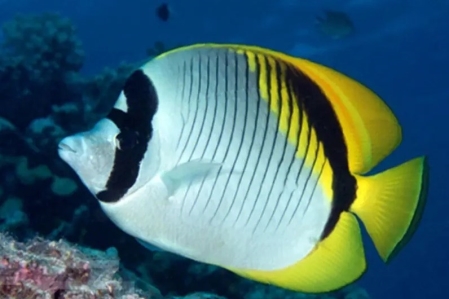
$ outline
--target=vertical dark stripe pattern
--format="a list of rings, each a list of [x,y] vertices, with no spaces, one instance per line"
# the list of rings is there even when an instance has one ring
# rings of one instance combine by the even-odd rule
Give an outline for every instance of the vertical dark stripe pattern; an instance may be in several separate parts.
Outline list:
[[[287,129],[286,136],[284,139],[282,149],[282,155],[280,160],[278,163],[274,177],[276,178],[272,183],[267,198],[270,198],[272,193],[279,173],[284,162],[287,149],[289,143],[288,138],[289,138],[292,125],[293,109],[293,100],[291,94],[288,90],[287,81],[285,77],[285,64],[282,68],[280,62],[276,60],[276,64],[277,92],[279,112],[279,120],[285,116],[281,114],[283,110],[283,103],[288,103],[288,109],[286,110],[288,114],[287,119]],[[281,198],[284,193],[280,192],[276,200],[274,207],[268,220],[265,226],[264,230],[266,230],[270,224],[274,216],[277,211]],[[287,180],[290,170],[292,163],[290,163],[288,169],[283,181],[283,186],[287,186]],[[282,89],[287,88],[286,98],[283,97]],[[266,204],[264,208],[265,209],[267,204]],[[279,128],[279,121],[278,126]]]
[[[189,130],[188,135],[184,149],[179,158],[178,163],[191,141],[195,142],[194,143],[189,156],[188,161],[192,160],[193,155],[194,155],[198,145],[204,125],[205,119],[205,111],[199,111],[201,101],[205,101],[201,97],[201,93],[202,85],[204,81],[208,82],[208,79],[204,80],[202,72],[202,66],[203,58],[201,53],[197,55],[192,56],[197,58],[197,60],[193,59],[190,60],[191,64],[191,69],[190,73],[192,90],[189,95],[189,103],[191,98],[191,97],[195,96],[195,110],[193,118],[192,123],[191,129]],[[184,210],[186,199],[192,185],[188,184],[182,203],[182,210]],[[194,132],[199,131],[195,139],[193,136]],[[194,83],[193,78],[197,78]],[[200,126],[199,130],[197,128],[198,124]],[[200,119],[204,119],[201,122]],[[197,72],[194,71],[196,68]]]
[[[311,79],[297,68],[293,67],[288,68],[287,79],[292,82],[293,93],[298,102],[298,106],[303,108],[308,120],[308,127],[315,130],[316,135],[323,148],[325,156],[330,164],[333,172],[332,185],[333,196],[331,214],[326,224],[320,239],[326,238],[331,233],[339,219],[341,212],[347,211],[355,199],[356,195],[357,184],[356,179],[350,174],[348,163],[348,152],[344,137],[343,131],[336,114],[329,100],[318,85]],[[310,143],[310,132],[308,138]]]
[[[188,94],[183,99],[184,102],[187,98],[188,106],[187,118],[186,122],[189,123],[190,120],[191,110],[194,107],[192,103],[192,95],[194,86],[193,77],[194,69],[194,65],[193,56],[189,61],[189,67],[186,75],[189,80]],[[184,154],[188,146],[190,139],[195,123],[195,121],[192,121],[190,126],[187,131],[183,132],[187,134],[185,142],[177,163],[179,164],[181,158]],[[198,106],[197,102],[194,118],[196,118]],[[182,136],[179,137],[182,138]]]
[[[243,76],[244,82],[243,89],[245,93],[243,101],[245,102],[244,111],[243,129],[239,146],[235,160],[231,169],[234,170],[237,164],[238,159],[239,159],[244,142],[246,134],[247,127],[249,100],[249,81],[250,71],[248,63],[248,58],[245,52],[245,59]],[[222,222],[226,220],[229,215],[234,207],[235,201],[243,178],[243,174],[238,177],[239,178],[237,186],[232,197],[230,206],[222,221]],[[238,89],[239,91],[237,82],[242,82],[239,80],[237,80],[239,68],[238,67],[238,60],[236,55],[236,65],[235,74],[236,78],[235,95],[236,100],[237,99]],[[243,173],[244,173],[246,166],[248,162],[251,149],[250,149],[246,157],[244,167]],[[229,182],[229,178],[226,183],[225,190]],[[254,128],[254,132],[256,132],[256,128]],[[252,137],[251,143],[254,139]],[[236,106],[237,108],[237,101]]]
[[[208,64],[208,75],[209,81],[213,81],[213,92],[208,91],[206,100],[214,103],[213,115],[212,119],[212,123],[203,153],[202,158],[209,147],[211,139],[215,131],[217,114],[218,112],[218,100],[219,94],[218,87],[219,89],[220,67],[219,69],[220,63],[220,55],[213,55],[215,56],[213,60],[213,65]],[[200,195],[203,189],[206,178],[203,178],[197,193],[198,197]],[[190,215],[195,207],[198,201],[195,200],[192,205],[190,209],[189,214]],[[215,68],[214,76],[212,77],[210,74],[210,66]],[[209,61],[211,58],[211,53],[207,53]],[[185,196],[187,196],[187,192],[186,190]]]
[[[229,75],[230,77],[229,68],[229,55],[236,55],[232,52],[226,52],[225,55],[224,65],[225,69],[224,76],[221,77],[223,78],[219,78],[221,83],[223,81],[224,85],[222,91],[221,96],[224,97],[224,101],[225,105],[222,124],[219,137],[215,151],[211,159],[214,160],[220,146],[225,146],[226,146],[226,150],[223,159],[225,161],[229,152],[230,147],[231,143],[232,137],[228,140],[222,140],[223,134],[225,130],[229,103],[230,99],[229,94]],[[212,199],[218,179],[221,173],[222,169],[220,168],[217,173],[204,208],[205,211]],[[232,136],[234,128],[235,121],[233,127],[231,134]],[[210,223],[215,215],[214,212],[214,216],[210,219]],[[223,141],[223,145],[221,145],[222,141]],[[219,202],[219,207],[221,204]]]
[[[263,134],[262,143],[259,152],[255,168],[254,168],[244,199],[245,200],[249,194],[256,174],[259,170],[259,166],[260,164],[261,158],[267,137],[268,130],[269,126],[270,113],[267,113],[265,121],[265,129]],[[262,55],[256,55],[256,64],[258,64],[258,69],[260,69],[262,64],[266,66],[266,78],[264,78],[267,85],[267,90],[270,91],[271,87],[270,85],[271,81],[269,76],[271,72],[271,68],[267,62],[266,56]],[[257,196],[254,201],[251,207],[251,210],[248,217],[245,222],[245,226],[248,224],[255,210],[259,198]],[[271,96],[268,99],[268,107],[271,107]],[[264,176],[267,175],[265,171]],[[260,103],[262,100],[260,98]],[[260,72],[259,75],[260,77]],[[259,194],[260,196],[260,191]]]
[[[300,145],[300,139],[302,132],[304,124],[304,111],[302,103],[297,99],[297,95],[294,92],[294,84],[291,79],[286,76],[286,86],[288,90],[289,97],[293,103],[294,102],[297,108],[298,112],[298,123],[299,121],[298,128],[296,134],[296,140],[295,149],[299,149]],[[289,198],[284,209],[277,225],[277,229],[278,229],[288,210],[292,201],[295,189],[290,192]],[[295,153],[292,158],[289,164],[286,179],[286,181],[289,176],[294,174],[295,169],[292,168],[297,158]],[[297,175],[296,183],[298,183],[299,176],[303,168],[303,164],[306,160],[303,160],[299,169],[296,169]],[[287,65],[288,68],[292,68],[293,66]]]
[[[254,143],[257,131],[259,127],[259,116],[262,104],[262,100],[257,101],[257,107],[254,118],[254,122],[253,131],[251,135],[249,148],[248,151],[243,168],[242,173],[246,173],[248,164],[254,147]],[[235,220],[234,221],[234,225],[237,223],[244,209],[245,205],[245,200],[248,195],[251,185],[251,183],[254,178],[252,175],[249,185],[248,185],[244,196],[239,211]],[[259,59],[257,55],[255,57],[255,73],[259,74],[261,67]],[[249,100],[249,69],[247,65],[247,71],[246,92],[246,96]],[[240,177],[235,193],[236,195],[240,190],[243,176]],[[260,90],[257,86],[256,90],[257,92],[257,98],[261,99]],[[253,175],[258,165],[256,165],[255,169],[250,170]],[[250,59],[245,53],[247,64]]]
[[[186,99],[186,88],[187,66],[186,61],[183,61],[182,70],[182,80],[181,95],[181,99],[183,99],[183,101],[181,104],[181,111],[184,107],[185,103],[184,104],[184,99]],[[179,148],[180,143],[184,134],[184,132],[186,125],[186,121],[188,120],[188,116],[187,115],[186,119],[183,119],[183,123],[181,129],[180,135],[178,140],[177,143],[176,148]],[[190,107],[186,108],[189,109],[189,108]]]
[[[271,58],[270,60],[274,63],[274,67],[272,70],[271,66],[270,61],[267,61],[267,71],[268,77],[267,79],[271,82],[273,81],[271,77],[274,76],[275,86],[270,85],[268,88],[268,94],[270,98],[269,102],[270,104],[270,109],[272,109],[272,103],[274,102],[277,108],[278,113],[276,117],[276,128],[280,128],[281,117],[282,109],[282,96],[281,83],[284,78],[282,79],[280,62],[277,60]],[[270,202],[272,192],[278,176],[279,170],[281,166],[285,152],[285,147],[281,159],[278,163],[276,171],[272,180],[266,183],[266,179],[269,171],[276,146],[278,134],[274,134],[270,151],[269,159],[265,169],[263,178],[256,198],[260,196],[263,188],[266,184],[270,184],[270,189],[266,197],[266,199],[261,212],[255,225],[254,231],[257,229],[260,222],[262,220],[269,202]],[[274,208],[271,214],[274,214],[275,210]],[[273,90],[275,93],[274,97],[272,94]],[[288,136],[286,136],[285,140],[288,140]]]
[[[229,76],[233,75],[234,79],[233,93],[231,96],[231,98],[234,103],[233,120],[231,133],[229,143],[225,153],[225,159],[228,154],[233,139],[234,133],[236,127],[238,103],[240,99],[238,99],[239,85],[241,75],[239,75],[239,62],[238,57],[236,53],[232,52],[234,70],[233,74],[229,73]],[[240,156],[240,152],[242,147],[245,134],[248,99],[246,97],[245,102],[245,116],[243,130],[238,147],[237,153],[231,167],[231,171],[228,173],[226,181],[218,204],[212,217],[214,219],[224,201],[224,197],[227,190],[228,185],[233,174],[238,160]],[[231,210],[235,199],[234,197],[230,206],[224,218],[222,219],[222,223],[225,221]]]
[[[96,194],[96,197],[103,202],[115,202],[121,199],[133,185],[138,177],[140,168],[140,164],[144,157],[150,139],[152,135],[152,120],[157,110],[158,100],[156,91],[150,79],[139,69],[132,73],[126,81],[123,90],[127,106],[127,112],[113,108],[107,117],[116,124],[120,131],[117,137],[130,146],[118,146],[115,151],[115,156],[112,170],[106,184],[106,189]]]

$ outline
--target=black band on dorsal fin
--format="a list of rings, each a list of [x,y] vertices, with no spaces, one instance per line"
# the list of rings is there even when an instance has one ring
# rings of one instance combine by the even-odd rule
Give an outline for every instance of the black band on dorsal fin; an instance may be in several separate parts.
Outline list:
[[[137,133],[138,139],[138,144],[133,148],[125,150],[116,149],[114,163],[106,185],[106,190],[99,192],[96,196],[100,201],[107,202],[115,202],[124,196],[129,189],[133,186],[137,179],[139,172],[141,163],[147,150],[149,140],[151,139],[153,130],[152,125],[152,120],[157,110],[158,102],[157,94],[153,84],[149,78],[143,71],[139,69],[132,73],[126,81],[123,90],[126,99],[127,109],[127,113],[114,107],[106,118],[114,122],[121,132],[129,130]]]
[[[327,237],[335,227],[339,219],[340,215],[343,211],[348,211],[356,197],[357,183],[353,175],[350,173],[348,159],[348,152],[343,131],[338,118],[331,103],[319,85],[294,65],[289,65],[286,76],[290,80],[293,91],[299,101],[298,105],[304,110],[308,118],[309,125],[314,128],[318,139],[322,143],[325,155],[329,162],[333,173],[332,185],[333,195],[331,213],[321,236],[321,240]]]

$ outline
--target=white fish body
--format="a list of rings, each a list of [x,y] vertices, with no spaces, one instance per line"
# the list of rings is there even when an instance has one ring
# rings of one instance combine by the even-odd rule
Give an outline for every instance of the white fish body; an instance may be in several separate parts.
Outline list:
[[[158,247],[193,259],[213,264],[242,268],[259,268],[270,270],[285,267],[303,258],[312,250],[319,238],[330,212],[330,200],[324,200],[323,193],[312,179],[303,197],[309,198],[314,190],[316,195],[309,204],[305,201],[296,210],[296,217],[291,215],[297,202],[290,199],[294,197],[300,198],[303,184],[308,178],[310,170],[303,172],[298,181],[279,176],[274,183],[274,175],[279,164],[284,173],[293,160],[293,167],[300,168],[301,160],[294,159],[295,147],[287,147],[283,163],[280,153],[284,146],[285,138],[277,130],[275,117],[271,117],[269,109],[261,100],[249,100],[247,109],[236,108],[236,102],[245,91],[245,86],[228,87],[228,93],[238,92],[237,98],[230,98],[228,102],[207,97],[205,85],[195,94],[200,99],[195,103],[195,96],[187,100],[185,94],[190,84],[197,85],[201,74],[207,74],[207,62],[204,55],[201,69],[196,69],[183,78],[181,69],[186,59],[182,52],[172,60],[153,60],[141,68],[151,80],[161,98],[154,121],[158,134],[153,136],[160,141],[160,167],[156,176],[144,187],[115,204],[102,203],[102,207],[111,219],[126,232]],[[211,66],[209,72],[226,73],[224,63],[217,69]],[[211,86],[208,93],[222,95],[218,90],[224,86]],[[167,181],[174,179],[177,188],[167,190]],[[261,217],[268,194],[272,200],[265,209],[265,214]],[[264,152],[260,152],[264,136],[267,140]],[[279,201],[276,213],[270,211],[278,199]],[[118,108],[126,110],[125,104],[119,100]],[[279,139],[272,154],[271,149],[275,138]],[[270,161],[271,156],[269,168],[259,161]],[[230,64],[227,72],[236,72]],[[206,97],[211,101],[206,109]],[[248,223],[252,205],[254,210]],[[193,68],[199,61],[192,60]],[[204,119],[203,129],[198,125]],[[189,186],[189,181],[193,178],[193,184]],[[234,53],[229,53],[229,61]],[[171,179],[160,180],[164,176]],[[281,253],[277,248],[285,248]],[[282,214],[285,218],[280,222]],[[196,106],[198,111],[195,119]],[[254,169],[258,170],[254,176]],[[255,126],[257,120],[259,127]]]

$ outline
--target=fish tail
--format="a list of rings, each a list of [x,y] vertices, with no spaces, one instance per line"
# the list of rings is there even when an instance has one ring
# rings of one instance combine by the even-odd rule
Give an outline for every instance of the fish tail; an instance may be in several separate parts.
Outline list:
[[[356,176],[358,186],[357,197],[351,207],[351,211],[353,212],[361,219],[374,243],[378,253],[385,262],[389,262],[393,256],[399,252],[411,238],[416,230],[423,213],[427,194],[428,178],[428,170],[427,159],[424,157],[419,157],[408,161],[398,166],[394,167],[372,176]]]

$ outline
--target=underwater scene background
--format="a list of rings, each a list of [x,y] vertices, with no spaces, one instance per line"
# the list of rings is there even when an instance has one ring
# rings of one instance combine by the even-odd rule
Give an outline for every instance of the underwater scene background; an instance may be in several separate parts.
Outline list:
[[[263,298],[405,298],[410,299],[449,298],[449,188],[447,176],[449,143],[448,123],[449,113],[449,0],[353,0],[329,1],[184,0],[160,1],[0,0],[0,171],[0,233],[0,262],[0,298],[37,298],[33,294],[53,293],[53,298],[228,298],[244,299]],[[97,202],[70,168],[57,156],[57,144],[64,136],[88,129],[111,109],[129,73],[147,60],[169,49],[200,42],[240,43],[263,46],[315,61],[340,71],[367,85],[383,98],[397,116],[403,128],[403,141],[400,147],[374,171],[385,169],[421,154],[429,156],[430,182],[427,206],[419,228],[411,241],[389,265],[382,264],[368,236],[364,240],[369,267],[367,273],[353,285],[329,294],[319,295],[300,294],[246,280],[224,270],[195,262],[161,251],[148,250],[120,230],[104,215]],[[16,273],[15,283],[40,275],[42,270],[22,263],[33,260],[51,269],[52,276],[43,292],[37,284],[23,293],[11,286],[11,273]],[[77,297],[75,286],[72,295],[56,290],[55,283],[61,285],[61,275],[70,270],[69,280],[86,283],[98,297]],[[88,261],[91,268],[87,269],[82,261]],[[69,243],[79,246],[75,250]]]

